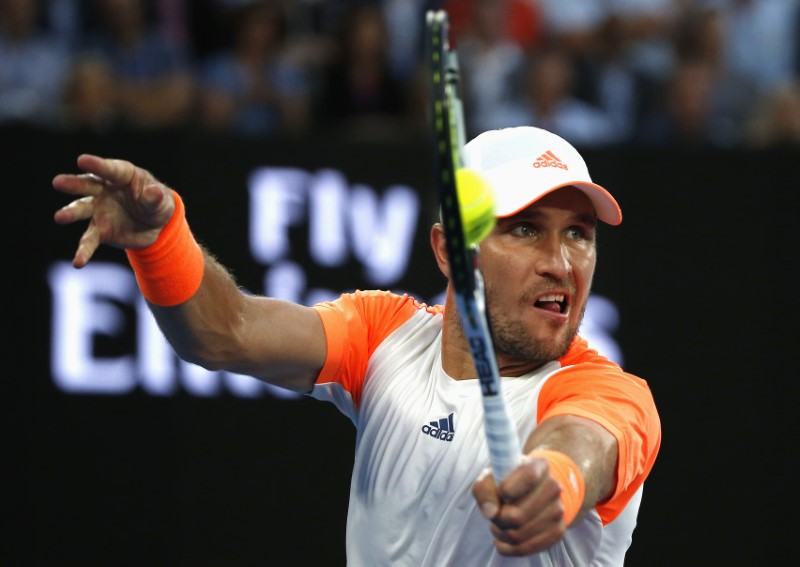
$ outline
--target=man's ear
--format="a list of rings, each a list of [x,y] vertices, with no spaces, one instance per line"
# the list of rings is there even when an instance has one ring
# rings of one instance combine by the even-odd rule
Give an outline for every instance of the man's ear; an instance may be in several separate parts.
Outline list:
[[[439,223],[435,223],[431,229],[430,240],[433,253],[440,270],[448,280],[450,278],[449,261],[446,248],[446,244],[443,226]]]

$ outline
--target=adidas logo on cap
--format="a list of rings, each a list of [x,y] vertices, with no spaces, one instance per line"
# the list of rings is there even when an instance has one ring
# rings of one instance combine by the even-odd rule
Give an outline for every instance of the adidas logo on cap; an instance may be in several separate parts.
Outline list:
[[[533,168],[556,167],[565,170],[569,170],[568,166],[559,159],[552,151],[548,150],[548,151],[539,156],[533,164]]]
[[[453,413],[450,413],[448,417],[429,422],[428,424],[423,425],[421,429],[422,433],[443,441],[451,442],[454,436]]]

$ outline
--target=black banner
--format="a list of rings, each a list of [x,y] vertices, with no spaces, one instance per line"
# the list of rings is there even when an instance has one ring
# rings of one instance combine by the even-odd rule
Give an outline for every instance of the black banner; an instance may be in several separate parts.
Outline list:
[[[249,377],[208,372],[176,360],[141,301],[122,251],[104,248],[83,271],[69,266],[83,226],[56,227],[51,214],[69,200],[49,186],[55,173],[75,171],[75,158],[83,151],[132,160],[181,192],[193,232],[248,289],[309,304],[359,287],[406,291],[428,302],[437,301],[446,285],[429,252],[428,233],[436,213],[429,139],[357,145],[330,138],[259,143],[164,134],[97,138],[8,129],[0,131],[5,167],[7,250],[13,251],[4,271],[4,341],[8,369],[3,388],[11,530],[6,532],[3,565],[114,564],[343,565],[345,523],[355,430],[332,406],[267,387]],[[663,446],[645,494],[627,565],[688,565],[709,554],[723,563],[765,564],[781,556],[782,513],[791,481],[785,447],[797,372],[790,365],[798,303],[794,285],[800,180],[800,155],[796,152],[654,152],[615,149],[585,153],[593,179],[613,192],[623,208],[621,227],[601,227],[595,292],[584,329],[602,349],[651,385],[663,420]]]

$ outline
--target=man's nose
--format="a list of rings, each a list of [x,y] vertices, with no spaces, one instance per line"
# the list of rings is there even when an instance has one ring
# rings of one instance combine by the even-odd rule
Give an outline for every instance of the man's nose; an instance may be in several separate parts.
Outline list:
[[[559,280],[567,277],[571,268],[565,243],[559,237],[553,236],[540,242],[536,252],[536,269],[538,274],[544,276],[548,276]]]

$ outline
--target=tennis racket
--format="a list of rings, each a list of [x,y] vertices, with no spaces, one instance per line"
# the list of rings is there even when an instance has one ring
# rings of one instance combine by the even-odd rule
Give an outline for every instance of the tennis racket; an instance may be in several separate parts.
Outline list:
[[[479,265],[479,246],[466,244],[456,188],[456,171],[463,166],[463,148],[465,144],[465,129],[462,103],[459,93],[459,66],[456,52],[449,44],[449,17],[445,10],[430,11],[426,15],[426,41],[431,74],[432,96],[432,120],[435,133],[435,177],[439,190],[441,213],[452,280],[459,313],[477,372],[482,394],[486,437],[491,467],[498,484],[521,462],[521,452],[519,440],[502,394],[499,371],[493,347],[487,315],[483,280]]]

